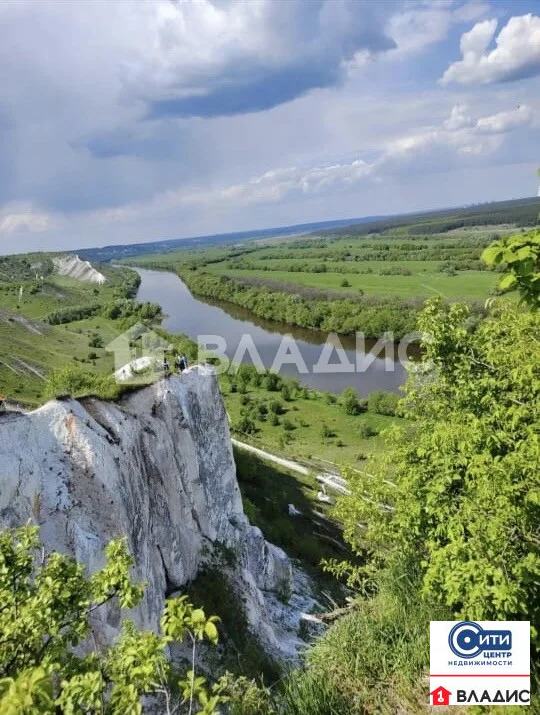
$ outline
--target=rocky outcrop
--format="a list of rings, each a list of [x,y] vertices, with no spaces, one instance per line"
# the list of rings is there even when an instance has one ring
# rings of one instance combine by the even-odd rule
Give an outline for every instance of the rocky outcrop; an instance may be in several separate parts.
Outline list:
[[[178,590],[196,576],[204,561],[221,549],[234,554],[233,564],[227,567],[233,585],[242,596],[250,626],[272,652],[292,656],[298,643],[295,635],[301,610],[307,605],[298,595],[292,597],[293,606],[280,605],[279,595],[294,588],[292,564],[282,550],[266,542],[259,529],[250,525],[244,513],[236,476],[227,419],[215,375],[210,367],[195,366],[180,376],[174,376],[130,394],[116,405],[95,399],[52,401],[30,414],[11,414],[0,417],[0,525],[17,526],[30,520],[40,525],[40,533],[46,547],[71,554],[94,570],[103,564],[103,549],[111,539],[125,535],[136,560],[136,578],[148,584],[143,602],[131,615],[144,628],[156,628],[166,595]],[[120,614],[112,609],[102,614],[96,626],[99,638],[109,641],[116,635]]]
[[[56,272],[60,275],[67,276],[79,280],[98,284],[102,284],[106,282],[106,277],[92,266],[90,262],[82,260],[76,255],[71,255],[54,258],[53,260]]]

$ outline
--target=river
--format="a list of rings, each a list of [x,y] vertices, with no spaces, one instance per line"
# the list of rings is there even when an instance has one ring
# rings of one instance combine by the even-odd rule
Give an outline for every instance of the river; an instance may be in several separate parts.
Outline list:
[[[140,301],[148,301],[160,304],[166,316],[162,324],[167,331],[178,333],[183,333],[195,340],[201,335],[219,336],[227,342],[225,352],[230,359],[234,356],[242,339],[244,345],[252,340],[265,367],[270,368],[276,356],[284,335],[292,336],[308,371],[299,370],[296,364],[284,363],[279,372],[299,379],[301,384],[317,389],[340,393],[348,386],[354,387],[360,396],[364,396],[375,390],[397,391],[406,378],[406,371],[397,358],[396,345],[389,344],[377,354],[373,351],[374,341],[366,341],[365,346],[356,344],[355,337],[345,336],[338,337],[344,350],[342,356],[346,371],[339,364],[339,358],[335,350],[326,362],[331,364],[325,372],[316,372],[313,368],[320,360],[327,334],[257,318],[248,310],[228,303],[204,301],[193,296],[180,278],[172,272],[137,269],[142,280],[136,297]],[[250,363],[252,359],[245,353],[240,361]]]

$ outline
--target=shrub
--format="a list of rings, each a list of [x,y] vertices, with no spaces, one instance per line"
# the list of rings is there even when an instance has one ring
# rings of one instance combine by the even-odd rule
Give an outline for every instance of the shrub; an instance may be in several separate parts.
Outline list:
[[[384,415],[395,416],[399,399],[399,398],[396,394],[384,391],[375,391],[369,394],[367,403],[369,411]]]
[[[351,415],[357,415],[360,411],[360,406],[357,394],[353,388],[349,387],[344,390],[342,394],[341,400],[346,414]]]
[[[104,347],[104,343],[102,337],[97,334],[92,334],[89,339],[89,344],[88,342],[89,347],[99,348],[103,348]]]
[[[272,400],[269,404],[269,408],[271,412],[277,415],[281,414],[284,412],[284,408],[282,403],[278,400]]]
[[[234,429],[242,433],[249,434],[254,434],[257,430],[256,426],[252,418],[247,415],[243,415],[245,416],[241,416],[237,423],[234,425]]]
[[[279,376],[275,373],[269,372],[264,379],[264,386],[266,390],[271,391],[276,391],[279,389],[281,380]]]
[[[359,425],[358,432],[359,436],[364,439],[376,436],[379,432],[368,422],[364,421]]]
[[[95,396],[107,400],[116,400],[127,388],[116,383],[112,376],[97,375],[77,365],[66,365],[50,373],[45,388],[45,396],[49,398],[71,397],[76,398],[88,396]]]
[[[281,388],[281,394],[284,400],[286,401],[290,401],[291,399],[291,391],[288,385],[284,384],[283,384]]]
[[[326,424],[324,422],[321,426],[321,428],[320,433],[323,440],[331,438],[335,436],[335,432]]]

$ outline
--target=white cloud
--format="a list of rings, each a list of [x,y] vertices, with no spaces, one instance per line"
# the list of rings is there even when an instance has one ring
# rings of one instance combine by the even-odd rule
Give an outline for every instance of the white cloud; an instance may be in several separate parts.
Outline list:
[[[399,58],[419,52],[432,45],[436,44],[446,38],[450,30],[455,24],[472,21],[484,16],[489,9],[489,4],[482,2],[468,2],[462,5],[456,5],[452,0],[448,2],[428,2],[410,6],[405,10],[394,14],[388,19],[387,33],[396,42],[396,49],[392,50],[386,55],[390,58]]]
[[[529,124],[533,118],[533,113],[530,107],[526,105],[521,105],[514,109],[500,112],[496,114],[479,119],[476,124],[476,130],[481,133],[493,133],[491,134],[503,133],[523,125]]]
[[[14,203],[5,205],[0,212],[0,233],[9,234],[14,234],[25,231],[34,232],[42,232],[52,228],[55,223],[53,216],[47,213],[41,212],[30,205],[26,203]]]
[[[451,111],[451,114],[449,118],[445,120],[443,125],[446,130],[451,131],[458,130],[471,125],[473,121],[470,116],[467,115],[467,108],[465,104],[454,105]]]
[[[468,114],[468,106],[461,104],[453,106],[450,117],[439,126],[428,127],[388,142],[370,163],[358,158],[347,162],[307,167],[289,167],[270,170],[249,180],[212,189],[192,188],[180,188],[163,192],[147,202],[136,203],[115,209],[100,210],[94,213],[94,219],[100,223],[135,221],[160,213],[177,210],[183,207],[213,207],[228,206],[234,209],[257,205],[281,202],[292,198],[333,194],[355,188],[363,182],[373,180],[378,181],[388,176],[431,170],[442,170],[460,163],[459,157],[475,161],[498,150],[504,141],[504,135],[530,122],[534,113],[527,105],[474,120]]]
[[[442,85],[454,82],[465,84],[486,84],[521,79],[540,74],[540,17],[530,14],[511,17],[496,37],[496,47],[490,51],[488,48],[494,37],[497,26],[497,20],[493,19],[478,23],[468,32],[463,34],[460,44],[462,59],[453,63],[448,67],[440,81]]]

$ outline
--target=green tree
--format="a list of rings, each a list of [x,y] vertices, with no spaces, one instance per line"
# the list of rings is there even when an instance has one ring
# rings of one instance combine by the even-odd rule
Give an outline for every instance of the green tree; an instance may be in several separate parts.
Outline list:
[[[517,289],[520,295],[520,303],[525,303],[534,309],[539,308],[540,301],[540,231],[536,230],[529,233],[519,234],[493,242],[482,252],[482,259],[491,267],[500,266],[504,269],[504,273],[498,283],[498,289],[503,292]]]
[[[531,619],[536,638],[540,627],[540,559],[537,527],[540,519],[540,492],[537,473],[539,450],[535,407],[540,391],[540,353],[537,348],[539,332],[538,313],[520,311],[504,301],[493,307],[491,315],[472,330],[468,325],[468,307],[457,304],[449,306],[438,300],[428,302],[420,320],[420,329],[432,337],[423,344],[426,360],[423,370],[408,380],[403,406],[413,426],[395,430],[390,437],[387,458],[373,476],[354,472],[349,475],[352,497],[343,499],[337,509],[345,525],[345,535],[357,552],[372,553],[371,567],[394,567],[405,559],[417,564],[420,574],[420,592],[425,598],[448,606],[456,616],[471,619]]]
[[[0,711],[7,715],[68,713],[87,713],[121,715],[141,713],[143,697],[152,696],[159,704],[159,711],[169,713],[183,704],[188,711],[211,715],[225,698],[222,683],[207,688],[204,678],[195,675],[196,643],[205,639],[215,644],[218,639],[215,615],[207,618],[203,610],[194,607],[185,596],[168,600],[161,621],[161,634],[140,631],[129,621],[124,621],[121,634],[110,648],[98,651],[92,644],[89,614],[114,599],[123,608],[133,608],[143,597],[143,586],[132,583],[128,574],[133,564],[124,540],[113,541],[106,548],[106,565],[88,578],[81,564],[61,553],[42,554],[37,527],[26,526],[0,533]],[[175,674],[165,654],[168,643],[186,641],[191,644],[191,669],[182,675]]]

